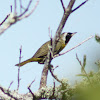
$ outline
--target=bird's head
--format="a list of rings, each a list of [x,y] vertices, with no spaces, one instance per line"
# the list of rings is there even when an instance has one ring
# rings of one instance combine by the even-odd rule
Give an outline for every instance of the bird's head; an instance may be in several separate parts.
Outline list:
[[[72,33],[70,32],[65,32],[61,34],[62,41],[63,39],[65,42],[65,44],[67,44],[73,35],[77,33],[77,32]]]

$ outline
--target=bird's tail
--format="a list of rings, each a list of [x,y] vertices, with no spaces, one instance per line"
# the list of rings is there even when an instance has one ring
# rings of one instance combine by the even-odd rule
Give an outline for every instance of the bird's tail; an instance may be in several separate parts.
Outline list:
[[[32,62],[32,58],[29,59],[24,61],[19,64],[14,65],[16,66],[19,66],[20,67],[30,62]]]

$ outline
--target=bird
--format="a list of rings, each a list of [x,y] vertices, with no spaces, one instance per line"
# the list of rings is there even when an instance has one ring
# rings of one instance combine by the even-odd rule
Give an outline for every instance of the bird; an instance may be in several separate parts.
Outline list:
[[[30,62],[38,62],[40,64],[44,64],[45,61],[49,50],[48,44],[49,46],[51,44],[51,40],[50,40],[48,41],[41,46],[34,55],[34,56],[22,62],[15,65],[15,66],[19,66],[20,67]],[[61,52],[65,47],[68,43],[73,35],[77,33],[77,32],[72,33],[70,32],[65,32],[61,34],[59,38],[54,51],[54,55],[59,54],[59,52]]]

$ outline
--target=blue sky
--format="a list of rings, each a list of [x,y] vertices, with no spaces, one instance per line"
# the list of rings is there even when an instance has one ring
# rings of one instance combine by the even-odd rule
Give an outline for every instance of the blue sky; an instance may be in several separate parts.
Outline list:
[[[19,62],[19,49],[22,44],[22,54],[23,58],[21,60],[23,61],[33,56],[34,54],[40,46],[44,43],[49,40],[48,28],[49,26],[52,31],[52,35],[54,36],[61,19],[63,14],[63,10],[61,6],[60,0],[40,0],[39,4],[37,8],[33,14],[29,17],[25,19],[24,19],[11,27],[7,30],[6,29],[5,33],[0,36],[0,85],[4,86],[7,89],[12,80],[13,81],[14,81],[11,87],[11,91],[17,88],[17,76],[18,68],[14,65]],[[72,38],[69,43],[66,47],[62,52],[63,52],[71,48],[81,42],[87,38],[92,35],[99,34],[100,36],[100,14],[99,12],[100,8],[99,3],[100,5],[100,0],[89,0],[85,5],[72,14],[70,16],[63,30],[63,32],[77,32],[77,34],[73,37]],[[62,78],[66,78],[68,79],[70,84],[71,84],[77,80],[79,78],[75,75],[80,73],[81,72],[81,68],[77,60],[76,59],[76,52],[81,60],[83,60],[83,57],[85,53],[87,56],[87,71],[93,70],[93,69],[97,68],[94,63],[99,59],[100,59],[100,44],[99,44],[94,40],[96,39],[91,39],[79,47],[68,53],[53,60],[52,63],[55,66],[59,65],[59,67],[55,70],[55,74],[61,79]],[[27,86],[35,79],[35,81],[32,86],[32,90],[35,91],[39,88],[41,74],[43,67],[44,66],[39,64],[35,62],[34,63],[30,63],[26,65],[21,68],[20,79],[21,77],[19,93],[24,93],[28,92]],[[3,22],[2,21],[10,11],[10,7],[11,3],[12,5],[14,4],[13,0],[3,0],[0,4],[0,22]],[[53,79],[49,72],[48,79],[48,85],[52,85]],[[80,3],[84,1],[85,0],[76,0],[74,7],[77,7]],[[64,0],[64,3],[67,8],[68,1],[70,0]],[[36,0],[34,0],[31,6],[33,5],[34,6],[36,2]],[[28,1],[28,0],[25,3],[23,0],[23,4],[26,5]],[[58,82],[56,82],[56,85],[58,85]]]

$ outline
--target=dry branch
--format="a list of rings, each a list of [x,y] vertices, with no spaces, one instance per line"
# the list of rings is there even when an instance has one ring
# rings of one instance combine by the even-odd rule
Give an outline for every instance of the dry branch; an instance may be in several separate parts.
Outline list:
[[[74,47],[72,47],[72,48],[68,50],[63,53],[55,55],[54,58],[65,54],[78,47],[90,39],[94,37],[95,36],[91,36],[89,37]]]
[[[9,91],[0,86],[0,89],[3,93],[12,98],[15,100],[18,100],[18,98],[13,96]]]
[[[30,13],[26,14],[28,11],[32,2],[32,0],[30,0],[28,6],[27,6],[25,10],[24,8],[24,12],[19,11],[22,13],[19,15],[17,15],[17,1],[15,0],[14,5],[14,14],[12,11],[12,5],[11,8],[11,13],[7,15],[5,19],[0,23],[0,35],[4,33],[5,31],[6,30],[11,26],[17,22],[23,19],[28,17],[34,12],[36,8],[39,3],[39,0],[37,0],[37,1],[34,7],[31,11]],[[20,7],[23,7],[22,6],[21,0],[20,1]],[[20,9],[21,9],[22,8],[20,8]]]
[[[54,74],[52,69],[50,67],[50,71],[53,78],[57,81],[61,83],[62,83],[62,81],[58,79],[58,77]]]
[[[83,5],[84,4],[86,3],[81,4],[81,6],[80,5],[75,9],[74,10],[74,11],[72,9],[74,4],[76,0],[70,0],[69,4],[68,5],[66,9],[65,7],[62,0],[61,1],[62,7],[64,11],[64,13],[60,23],[57,30],[53,40],[52,47],[52,52],[54,55],[54,51],[57,43],[59,39],[60,35],[61,34],[66,22],[67,21],[69,16],[70,16],[70,14],[75,11]],[[48,68],[49,65],[50,67],[51,60],[54,58],[51,57],[51,53],[49,50],[47,57],[47,59],[46,59],[44,67],[42,73],[40,84],[40,88],[45,87],[47,82]]]
[[[21,78],[20,80],[20,66],[22,55],[21,57],[22,49],[22,45],[20,48],[20,52],[19,61],[18,74],[18,81],[17,92],[19,90],[20,82]]]
[[[72,10],[72,12],[76,11],[78,9],[88,1],[89,0],[87,0],[85,1],[79,5],[79,6]]]
[[[64,11],[65,13],[65,9],[64,5],[63,0],[60,0]]]
[[[36,98],[34,94],[30,88],[33,83],[35,80],[35,78],[28,87],[29,92],[32,94],[33,100],[36,100]]]
[[[12,81],[9,86],[8,88],[8,92],[10,88],[13,83],[13,81]]]

